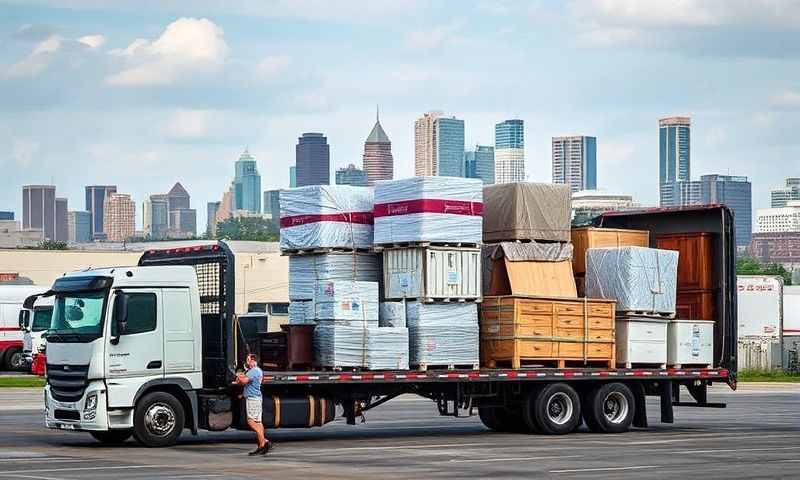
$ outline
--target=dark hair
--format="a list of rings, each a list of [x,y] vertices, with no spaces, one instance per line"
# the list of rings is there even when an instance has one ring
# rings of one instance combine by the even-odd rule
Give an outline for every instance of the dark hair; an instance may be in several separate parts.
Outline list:
[[[253,359],[251,360],[257,361],[256,355],[253,353],[248,353],[246,359],[247,357],[247,360]]]

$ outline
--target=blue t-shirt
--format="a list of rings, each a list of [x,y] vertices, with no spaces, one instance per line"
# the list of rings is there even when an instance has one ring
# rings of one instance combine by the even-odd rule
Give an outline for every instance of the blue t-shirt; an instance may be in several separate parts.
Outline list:
[[[260,397],[262,396],[261,389],[261,384],[263,375],[263,371],[257,366],[250,369],[246,372],[246,376],[251,380],[244,387],[244,394],[246,398]]]

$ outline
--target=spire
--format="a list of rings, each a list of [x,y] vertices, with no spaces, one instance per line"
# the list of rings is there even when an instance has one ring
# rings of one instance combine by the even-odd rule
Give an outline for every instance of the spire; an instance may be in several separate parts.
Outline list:
[[[376,104],[376,123],[379,123],[379,106],[380,105]]]
[[[366,140],[366,143],[391,143],[388,137],[382,127],[379,120],[379,106],[376,105],[376,121],[374,126],[371,132]]]

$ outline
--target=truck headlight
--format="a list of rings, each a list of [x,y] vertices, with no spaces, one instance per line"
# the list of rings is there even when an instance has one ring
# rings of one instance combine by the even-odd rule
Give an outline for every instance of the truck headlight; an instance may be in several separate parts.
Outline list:
[[[97,392],[89,394],[86,400],[84,407],[84,414],[83,416],[84,420],[94,420],[96,416],[96,411],[98,403],[98,396]]]

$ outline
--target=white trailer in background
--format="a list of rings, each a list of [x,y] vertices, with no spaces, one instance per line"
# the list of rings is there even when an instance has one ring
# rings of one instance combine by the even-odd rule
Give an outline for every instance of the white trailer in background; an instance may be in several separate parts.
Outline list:
[[[738,275],[737,280],[738,333],[738,361],[740,370],[771,370],[783,368],[782,332],[784,319],[784,307],[783,303],[784,293],[783,278],[779,276],[759,275]]]
[[[784,313],[783,336],[783,347],[784,369],[792,371],[800,371],[800,286],[784,286],[783,309]]]

